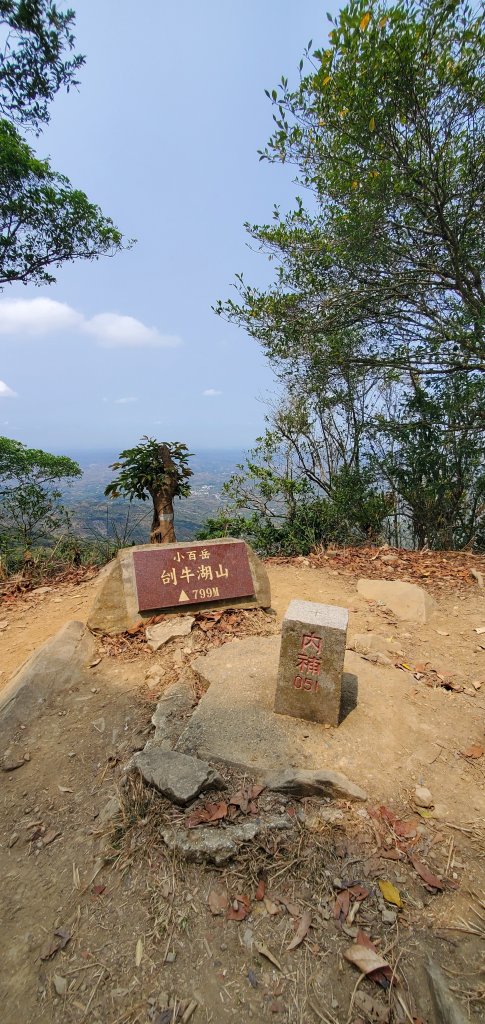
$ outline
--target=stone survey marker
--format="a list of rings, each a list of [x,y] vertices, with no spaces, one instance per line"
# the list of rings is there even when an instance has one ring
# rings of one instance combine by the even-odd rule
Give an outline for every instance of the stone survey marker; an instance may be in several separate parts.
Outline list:
[[[160,545],[140,545],[120,550],[115,558],[99,576],[99,587],[88,618],[88,628],[112,634],[121,633],[160,612],[176,612],[196,606],[200,609],[216,607],[271,607],[271,597],[269,581],[263,564],[248,545],[243,541],[228,538],[224,540]]]
[[[280,658],[274,709],[276,713],[326,724],[338,725],[340,713],[342,675],[346,645],[348,611],[344,608],[299,600],[292,600],[283,621]]]
[[[206,546],[190,546],[186,544],[156,547],[155,550],[135,552],[133,557],[139,611],[239,597],[253,596],[255,591],[245,543],[236,541],[228,541]]]

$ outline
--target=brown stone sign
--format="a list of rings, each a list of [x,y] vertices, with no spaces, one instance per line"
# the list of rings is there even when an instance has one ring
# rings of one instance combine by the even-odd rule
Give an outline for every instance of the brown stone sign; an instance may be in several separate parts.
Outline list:
[[[178,606],[221,601],[236,597],[253,596],[255,592],[245,542],[229,541],[204,546],[184,544],[158,547],[134,553],[133,560],[139,611],[145,611]]]
[[[195,606],[201,611],[216,607],[269,608],[271,604],[270,584],[264,565],[249,545],[238,539],[222,539],[160,545],[140,545],[119,550],[115,559],[100,573],[97,591],[88,618],[89,629],[114,634],[139,626],[143,620],[150,620],[156,612],[165,612],[169,615]]]

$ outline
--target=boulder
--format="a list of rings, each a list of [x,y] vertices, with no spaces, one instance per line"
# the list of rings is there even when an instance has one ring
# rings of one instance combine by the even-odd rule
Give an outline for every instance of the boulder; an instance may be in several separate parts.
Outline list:
[[[146,636],[148,647],[155,652],[165,644],[178,637],[187,636],[191,631],[195,618],[192,616],[173,616],[166,621],[157,623],[146,628]]]
[[[62,627],[60,631],[37,651],[19,668],[3,691],[0,698],[0,740],[2,744],[20,724],[25,724],[40,711],[50,698],[64,689],[79,685],[84,682],[95,652],[94,639],[81,621],[70,621]]]
[[[162,794],[175,803],[185,805],[194,799],[203,791],[213,788],[223,788],[225,784],[221,776],[206,762],[176,751],[167,751],[155,746],[151,746],[138,753],[132,758],[129,767],[137,768],[147,783],[156,787]]]
[[[291,767],[271,772],[264,777],[263,782],[267,789],[291,795],[298,798],[312,796],[350,799],[355,800],[367,800],[366,792],[339,773],[324,769],[314,770],[295,769]]]
[[[393,611],[397,618],[404,621],[413,621],[424,625],[438,609],[435,600],[427,592],[417,585],[402,581],[394,581],[378,579],[367,579],[363,578],[358,581],[357,590],[365,599],[384,604]]]

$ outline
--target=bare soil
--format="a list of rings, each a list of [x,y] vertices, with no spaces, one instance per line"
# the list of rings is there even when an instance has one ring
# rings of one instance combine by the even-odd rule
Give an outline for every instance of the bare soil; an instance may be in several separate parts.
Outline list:
[[[150,1024],[247,1021],[297,1024],[410,1021],[439,1022],[430,1001],[424,968],[428,954],[441,966],[466,1021],[485,1021],[485,755],[466,756],[467,750],[485,747],[485,632],[485,596],[461,564],[454,580],[436,557],[428,585],[439,602],[439,615],[427,626],[399,623],[383,607],[370,605],[357,594],[355,566],[337,556],[268,564],[276,618],[259,612],[227,613],[207,630],[196,624],[191,635],[152,655],[141,636],[98,641],[98,661],[85,685],[57,697],[15,737],[16,748],[31,756],[19,769],[2,773],[0,938],[2,1019],[7,1024]],[[392,669],[352,656],[376,692],[345,720],[345,762],[334,765],[359,784],[371,778],[366,806],[295,800],[262,792],[254,811],[276,814],[288,825],[250,843],[231,864],[219,868],[187,864],[163,845],[160,828],[183,823],[184,814],[134,779],[127,782],[123,769],[133,751],[143,746],[152,729],[150,719],[159,696],[201,653],[241,635],[274,633],[292,597],[346,605],[350,610],[349,636],[370,630],[399,644]],[[4,602],[0,619],[0,687],[21,663],[68,619],[86,620],[95,582],[57,585]],[[393,972],[390,990],[363,976],[344,957],[360,928],[372,939]],[[420,815],[412,800],[416,783],[430,786],[436,806],[430,817]],[[246,781],[225,771],[229,788],[195,803],[224,800]],[[400,893],[401,909],[384,901],[378,881],[390,881]],[[402,567],[381,563],[382,575],[404,579],[412,571],[404,558]],[[311,923],[298,948],[287,949],[306,913]],[[123,809],[116,819],[102,817],[111,796],[118,795]],[[250,902],[245,920],[229,920],[223,902],[242,908]],[[224,912],[213,916],[207,901],[214,890]]]

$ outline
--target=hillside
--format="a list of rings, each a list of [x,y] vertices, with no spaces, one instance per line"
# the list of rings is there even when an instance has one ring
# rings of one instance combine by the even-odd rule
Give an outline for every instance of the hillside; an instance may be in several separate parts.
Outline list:
[[[356,592],[357,577],[348,552],[335,552],[316,565],[309,558],[267,563],[276,617],[257,611],[232,613],[196,622],[191,635],[151,654],[142,635],[98,638],[87,682],[72,687],[17,733],[14,747],[29,756],[17,770],[7,772],[0,856],[6,895],[2,925],[7,975],[16,980],[4,998],[7,1019],[35,1020],[41,1024],[80,1024],[85,1020],[123,1024],[188,1020],[224,1024],[235,1019],[311,1024],[320,1019],[336,1024],[349,1020],[437,1022],[427,991],[424,969],[427,955],[447,969],[452,951],[452,985],[464,1010],[471,1005],[473,1021],[485,1020],[479,968],[481,925],[475,914],[485,902],[483,851],[485,813],[483,667],[484,594],[468,571],[477,564],[471,555],[468,566],[428,554],[418,571],[429,575],[439,610],[431,623],[412,626]],[[249,843],[233,862],[222,867],[187,864],[160,841],[160,829],[183,823],[182,812],[139,785],[126,787],[125,764],[152,732],[151,719],[157,700],[202,656],[224,644],[276,633],[291,597],[346,605],[350,613],[348,667],[358,679],[358,703],[337,729],[329,729],[321,762],[365,787],[369,796],[365,806],[262,794],[258,813],[280,817],[280,826],[267,841]],[[86,620],[97,580],[39,589],[5,602],[0,642],[3,682],[33,649],[71,618]],[[364,981],[342,957],[359,928],[369,933],[399,977],[398,997],[415,1012],[388,1014],[387,996],[373,980]],[[384,550],[358,555],[381,576],[413,576],[406,554]],[[389,658],[380,665],[350,649],[355,634],[379,637]],[[293,930],[289,917],[303,914],[304,907],[312,928],[297,949],[288,952]],[[217,905],[227,889],[232,900],[247,900],[249,908],[230,921]],[[416,784],[430,788],[433,810],[418,812],[412,798]],[[248,783],[233,772],[220,799]],[[389,903],[382,899],[379,879],[395,886]],[[258,884],[267,897],[252,903]],[[214,836],[226,827],[215,819]],[[228,685],[238,685],[228,670]]]

